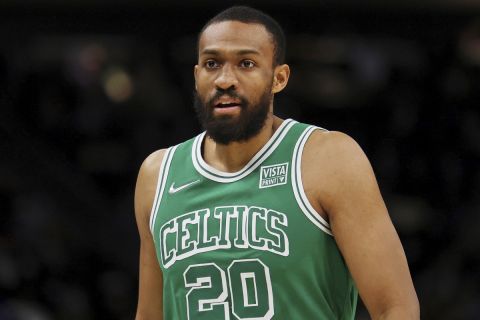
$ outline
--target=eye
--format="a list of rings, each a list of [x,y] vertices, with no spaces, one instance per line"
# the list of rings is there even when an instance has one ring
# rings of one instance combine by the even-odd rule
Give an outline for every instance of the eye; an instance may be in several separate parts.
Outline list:
[[[240,64],[242,68],[250,69],[251,68],[255,67],[256,64],[251,60],[242,60]]]
[[[214,60],[211,59],[207,60],[204,64],[207,69],[214,69],[219,67],[219,64]]]

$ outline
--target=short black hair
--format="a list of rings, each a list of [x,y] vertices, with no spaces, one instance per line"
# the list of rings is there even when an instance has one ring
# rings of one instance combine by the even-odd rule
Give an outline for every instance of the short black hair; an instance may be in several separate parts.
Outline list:
[[[219,13],[211,19],[204,25],[199,34],[197,40],[197,48],[198,48],[200,38],[203,33],[210,25],[221,22],[228,21],[237,21],[245,23],[251,23],[263,25],[268,33],[271,35],[274,46],[274,55],[273,64],[276,66],[284,63],[285,58],[286,44],[285,36],[283,30],[276,20],[267,14],[259,10],[245,6],[233,6]]]

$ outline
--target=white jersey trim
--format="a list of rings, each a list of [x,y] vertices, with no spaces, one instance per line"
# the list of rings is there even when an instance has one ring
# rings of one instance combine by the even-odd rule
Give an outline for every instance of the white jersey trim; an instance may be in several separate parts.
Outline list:
[[[332,236],[332,234],[329,223],[315,210],[306,196],[302,180],[301,171],[301,160],[305,144],[311,134],[315,129],[324,130],[326,129],[312,126],[308,126],[305,130],[297,142],[294,149],[292,161],[291,175],[292,177],[291,182],[297,204],[306,217],[316,226],[326,233]]]
[[[150,215],[150,229],[153,235],[154,230],[154,226],[159,206],[163,195],[168,174],[173,155],[177,147],[178,146],[174,146],[167,149],[164,155],[159,171],[157,184],[155,197]]]
[[[249,174],[254,170],[276,149],[290,129],[295,123],[297,122],[291,119],[286,119],[280,126],[269,140],[241,170],[231,173],[221,171],[211,166],[204,161],[201,150],[202,142],[207,132],[204,132],[195,138],[192,149],[192,161],[195,168],[201,175],[211,180],[222,183],[229,183],[237,181],[243,178]]]

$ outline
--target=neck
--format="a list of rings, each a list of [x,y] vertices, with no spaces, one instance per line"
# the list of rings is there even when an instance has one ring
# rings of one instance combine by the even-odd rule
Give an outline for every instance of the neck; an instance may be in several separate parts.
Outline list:
[[[226,145],[218,144],[207,136],[204,142],[203,153],[203,157],[206,163],[219,170],[225,172],[236,172],[242,169],[254,156],[269,140],[283,121],[283,120],[270,113],[266,120],[264,125],[258,134],[246,141],[238,142],[232,142]]]

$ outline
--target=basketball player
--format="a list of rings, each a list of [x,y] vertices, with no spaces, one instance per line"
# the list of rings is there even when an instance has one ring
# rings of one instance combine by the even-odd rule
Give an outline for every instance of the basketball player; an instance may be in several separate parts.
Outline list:
[[[283,320],[324,319],[354,319],[358,291],[373,319],[419,319],[419,306],[403,249],[389,217],[368,160],[358,145],[347,135],[300,123],[291,119],[283,120],[273,115],[274,95],[284,89],[289,79],[289,66],[284,63],[285,42],[282,30],[272,18],[254,9],[243,7],[233,7],[219,14],[207,23],[200,33],[198,45],[198,63],[194,69],[196,89],[195,107],[205,132],[183,143],[151,154],[143,163],[138,176],[135,198],[136,218],[141,238],[139,299],[136,319],[187,319],[191,320],[242,319],[279,319]]]

